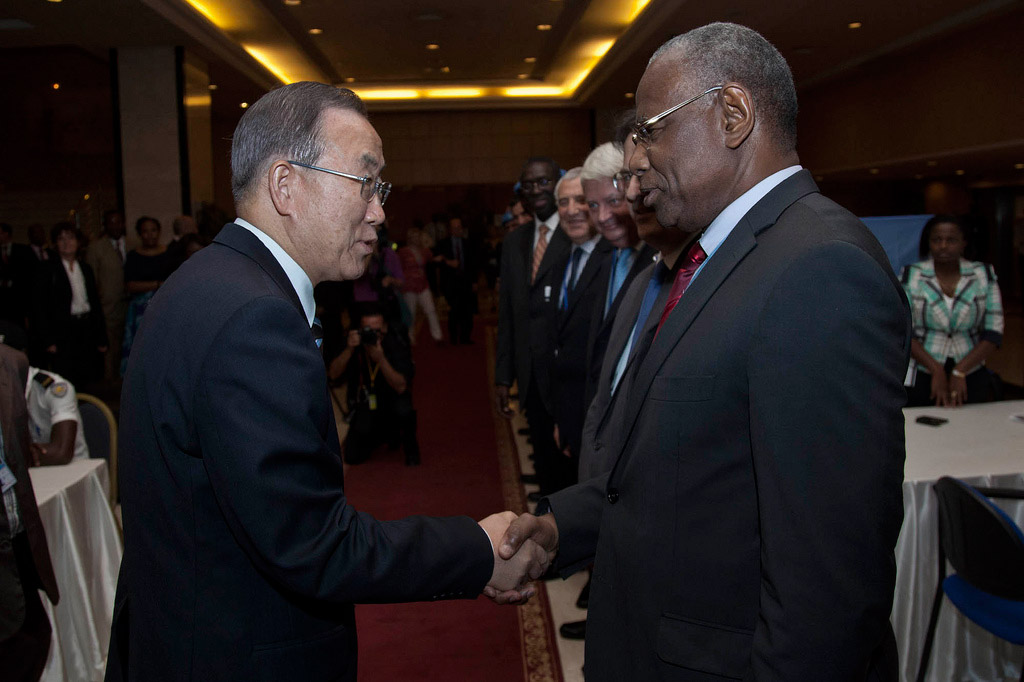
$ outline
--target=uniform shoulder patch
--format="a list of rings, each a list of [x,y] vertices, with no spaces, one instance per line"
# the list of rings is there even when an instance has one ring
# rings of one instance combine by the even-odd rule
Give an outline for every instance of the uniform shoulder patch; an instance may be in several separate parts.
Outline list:
[[[65,382],[54,382],[50,388],[51,392],[58,398],[64,397],[68,392],[68,384]]]
[[[41,385],[44,389],[50,387],[55,381],[53,377],[46,373],[42,371],[38,371],[33,378],[34,381]]]

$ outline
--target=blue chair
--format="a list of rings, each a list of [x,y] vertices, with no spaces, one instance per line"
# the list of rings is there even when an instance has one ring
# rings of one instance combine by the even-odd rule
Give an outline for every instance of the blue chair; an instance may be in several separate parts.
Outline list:
[[[990,498],[1015,499],[1024,500],[1024,490],[997,488],[975,488],[957,479],[943,476],[933,487],[939,499],[939,578],[917,678],[918,682],[924,682],[944,593],[958,610],[975,623],[1000,638],[1016,644],[1024,644],[1024,533],[1005,512],[991,502]],[[947,559],[956,573],[946,576]]]
[[[107,460],[110,485],[110,503],[112,509],[116,507],[118,497],[117,482],[117,425],[113,413],[105,403],[97,397],[83,393],[77,393],[78,406],[82,422],[83,431],[91,458]]]

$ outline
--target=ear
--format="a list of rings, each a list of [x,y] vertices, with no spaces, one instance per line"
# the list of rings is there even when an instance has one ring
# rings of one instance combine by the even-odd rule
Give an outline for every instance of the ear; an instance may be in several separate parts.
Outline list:
[[[723,134],[726,145],[731,149],[736,149],[746,140],[753,130],[755,122],[755,114],[752,100],[749,94],[740,84],[730,83],[725,85],[720,93],[723,113]]]
[[[295,203],[297,195],[297,185],[299,178],[298,174],[290,164],[283,160],[277,160],[272,163],[267,172],[267,177],[270,198],[278,214],[284,216],[293,214],[296,207]]]

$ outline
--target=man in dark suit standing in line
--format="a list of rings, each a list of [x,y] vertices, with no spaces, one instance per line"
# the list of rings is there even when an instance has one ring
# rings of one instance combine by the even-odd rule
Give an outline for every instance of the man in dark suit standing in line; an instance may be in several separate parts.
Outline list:
[[[28,315],[27,303],[30,298],[32,278],[34,274],[35,258],[31,249],[28,245],[13,243],[13,229],[8,223],[0,223],[0,318],[12,322],[25,329]]]
[[[573,244],[571,250],[556,266],[556,271],[562,271],[557,310],[553,318],[555,343],[553,348],[552,379],[553,416],[558,430],[558,445],[564,455],[559,461],[555,489],[562,489],[576,482],[584,413],[583,395],[586,378],[586,353],[591,319],[604,299],[605,289],[599,285],[597,275],[610,258],[612,247],[602,239],[593,225],[580,180],[581,168],[575,168],[567,171],[555,187],[560,225]]]
[[[27,465],[31,460],[29,426],[25,394],[29,365],[24,354],[0,342],[0,485],[4,505],[0,512],[0,666],[4,679],[13,682],[34,682],[39,679],[45,667],[51,642],[51,626],[40,599],[39,590],[44,590],[53,605],[58,602],[59,595]]]
[[[497,410],[508,419],[515,413],[509,406],[509,390],[513,382],[518,384],[519,403],[525,410],[535,457],[534,464],[541,495],[550,492],[557,486],[557,469],[561,455],[554,441],[550,377],[551,350],[553,346],[550,317],[557,304],[561,273],[555,266],[570,252],[571,242],[560,228],[554,190],[561,173],[555,161],[544,157],[534,157],[525,162],[520,176],[521,196],[525,208],[535,219],[516,229],[503,240],[500,271],[501,280],[495,373]]]
[[[121,416],[120,477],[126,547],[117,586],[107,680],[356,680],[355,604],[476,597],[485,585],[519,584],[542,573],[550,556],[535,546],[512,562],[496,561],[493,549],[514,513],[496,514],[477,522],[468,517],[434,518],[418,516],[382,523],[346,504],[340,449],[314,315],[313,285],[328,279],[356,279],[366,269],[391,185],[379,179],[384,165],[381,139],[368,121],[363,103],[352,91],[304,81],[273,90],[247,109],[232,137],[232,185],[239,218],[171,276],[149,304],[124,381]]]
[[[621,446],[612,471],[541,501],[540,516],[523,516],[512,525],[500,551],[508,554],[526,536],[559,553],[555,565],[565,574],[595,560],[586,649],[588,680],[729,678],[786,681],[899,679],[896,646],[889,620],[895,579],[894,549],[902,519],[905,377],[911,333],[908,306],[881,247],[856,217],[822,196],[795,153],[797,104],[791,75],[783,56],[756,32],[733,24],[711,24],[670,40],[655,53],[637,89],[636,147],[628,164],[661,225],[701,236],[684,254],[654,335],[629,385]]]
[[[475,243],[467,238],[461,217],[451,217],[449,224],[449,236],[439,240],[436,246],[436,253],[442,257],[441,282],[441,290],[449,305],[448,324],[450,344],[470,344],[474,317],[477,311],[477,282],[479,271],[478,251]]]

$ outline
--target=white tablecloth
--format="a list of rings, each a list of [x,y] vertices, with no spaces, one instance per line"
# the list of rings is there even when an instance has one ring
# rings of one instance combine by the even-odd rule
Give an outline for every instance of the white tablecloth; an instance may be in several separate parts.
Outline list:
[[[913,682],[916,677],[938,576],[937,500],[930,486],[943,475],[964,479],[971,484],[1024,489],[1024,422],[1013,420],[1012,415],[1024,415],[1024,401],[1008,401],[950,409],[930,407],[905,409],[907,454],[904,485],[904,524],[896,547],[897,579],[892,617],[900,654],[902,680]],[[947,599],[943,603],[933,645],[927,678],[930,682],[1019,680],[1024,648],[1000,640],[964,617]],[[1024,525],[1024,501],[996,501],[1019,524]],[[948,419],[948,423],[935,427],[916,423],[915,419],[923,414]]]
[[[103,680],[117,576],[122,553],[122,544],[108,501],[109,482],[106,461],[90,458],[64,466],[32,468],[30,473],[60,593],[59,603],[53,608],[46,596],[40,593],[54,631],[50,654],[42,679],[46,681],[98,682]]]

